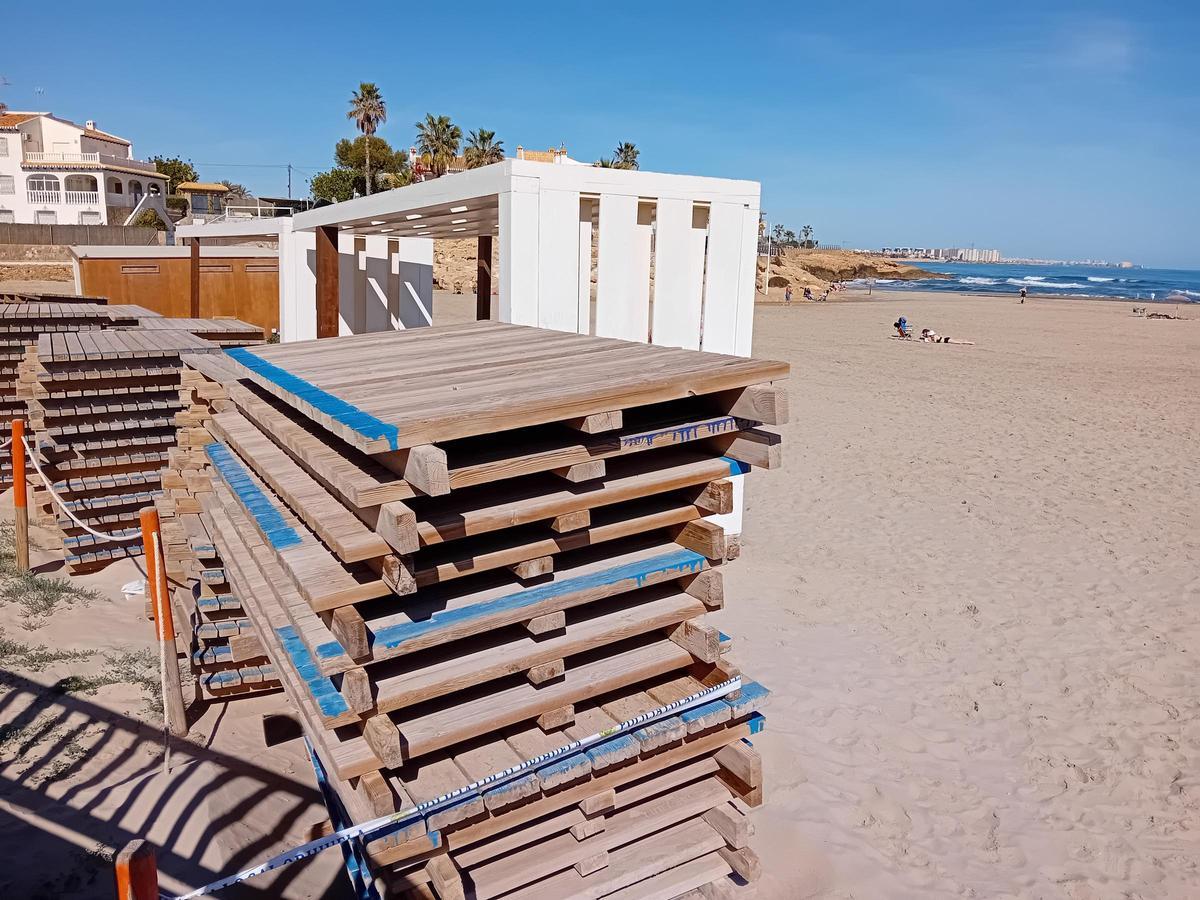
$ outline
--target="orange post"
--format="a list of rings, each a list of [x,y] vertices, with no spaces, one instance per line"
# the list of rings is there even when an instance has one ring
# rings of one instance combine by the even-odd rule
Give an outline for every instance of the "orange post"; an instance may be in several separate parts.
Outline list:
[[[117,900],[158,900],[159,888],[155,854],[152,846],[143,840],[134,840],[125,846],[115,857],[114,864]]]
[[[160,645],[165,715],[169,731],[176,736],[184,736],[188,732],[177,658],[177,649],[173,616],[161,547],[160,525],[157,511],[152,506],[140,510],[140,522],[146,563],[147,587],[155,617],[156,636]]]
[[[14,502],[15,544],[16,563],[19,572],[25,573],[30,570],[28,529],[29,525],[25,450],[23,442],[24,432],[24,421],[20,419],[13,419],[11,425],[10,457],[12,461]]]

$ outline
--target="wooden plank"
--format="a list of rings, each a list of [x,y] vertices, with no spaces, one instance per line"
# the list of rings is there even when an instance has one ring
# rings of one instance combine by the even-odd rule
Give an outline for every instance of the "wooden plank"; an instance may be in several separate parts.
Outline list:
[[[352,562],[375,558],[388,554],[391,549],[384,538],[368,529],[358,518],[335,499],[286,454],[239,413],[231,411],[214,416],[209,427],[213,434],[233,448],[254,470],[309,526],[343,561]]]

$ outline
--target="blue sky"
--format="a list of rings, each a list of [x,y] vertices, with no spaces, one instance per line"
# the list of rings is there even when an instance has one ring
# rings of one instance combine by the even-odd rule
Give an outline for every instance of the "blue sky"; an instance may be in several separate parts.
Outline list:
[[[1200,268],[1196,208],[1200,195],[1200,69],[1194,43],[1200,31],[1200,4],[1192,2],[1093,3],[842,3],[761,5],[699,2],[647,4],[386,4],[272,3],[142,4],[130,1],[102,9],[93,3],[59,2],[51,15],[29,3],[7,8],[0,98],[16,109],[39,107],[133,139],[137,156],[180,155],[197,163],[204,178],[237,180],[266,195],[285,192],[284,163],[295,164],[294,191],[305,194],[304,178],[331,163],[333,143],[353,131],[345,113],[350,92],[364,79],[380,84],[390,116],[380,135],[400,147],[412,143],[414,122],[428,112],[450,115],[465,131],[482,126],[496,131],[508,150],[565,144],[575,158],[593,160],[626,139],[637,143],[645,169],[747,178],[762,182],[767,216],[795,228],[811,223],[822,242],[862,247],[891,245],[999,247],[1008,256],[1128,259],[1147,265]]]

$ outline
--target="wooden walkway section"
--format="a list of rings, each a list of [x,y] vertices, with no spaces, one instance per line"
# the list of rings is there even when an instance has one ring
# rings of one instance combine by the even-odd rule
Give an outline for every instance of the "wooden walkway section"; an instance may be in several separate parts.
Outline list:
[[[350,820],[360,821],[420,803],[743,673],[707,614],[726,605],[722,570],[733,554],[723,529],[708,517],[733,510],[733,477],[781,464],[781,443],[769,426],[787,421],[786,365],[487,323],[180,356],[183,407],[157,498],[173,576],[190,586],[175,597],[191,625],[191,658],[212,695],[280,688],[287,693]],[[762,801],[761,762],[747,739],[762,728],[767,690],[744,674],[740,691],[526,772],[520,779],[442,811],[365,847],[378,875],[394,895],[443,898],[739,896],[757,876],[748,812]],[[111,493],[89,499],[90,512],[120,520],[120,497]]]

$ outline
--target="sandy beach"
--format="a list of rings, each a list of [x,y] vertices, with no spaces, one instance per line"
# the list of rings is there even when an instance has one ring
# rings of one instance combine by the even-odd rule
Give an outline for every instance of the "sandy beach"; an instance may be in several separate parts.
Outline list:
[[[1200,309],[1184,323],[1133,318],[1128,303],[1036,300],[845,292],[833,303],[759,306],[754,353],[791,362],[792,423],[785,427],[785,466],[749,479],[742,559],[727,569],[728,604],[717,624],[734,637],[733,656],[773,691],[766,731],[757,738],[769,781],[754,840],[765,867],[760,898],[1180,898],[1200,895],[1200,676],[1193,658],[1200,650],[1200,464],[1194,438],[1200,415]],[[198,722],[170,780],[160,777],[159,733],[136,723],[148,717],[145,691],[128,681],[67,693],[45,690],[68,675],[93,675],[111,668],[106,655],[152,647],[142,601],[118,592],[137,572],[124,563],[92,579],[103,599],[72,605],[32,628],[28,609],[0,603],[4,638],[94,655],[31,667],[29,655],[6,650],[0,717],[0,837],[34,863],[0,878],[6,896],[93,897],[108,891],[105,849],[140,833],[192,860],[172,867],[197,881],[297,842],[321,815],[300,741],[265,750],[258,717],[287,705],[271,697],[213,708]],[[245,896],[322,897],[340,888],[337,854],[329,853]],[[914,326],[977,342],[973,348],[889,340],[891,322],[903,313]],[[473,297],[437,295],[438,322],[471,316]]]

